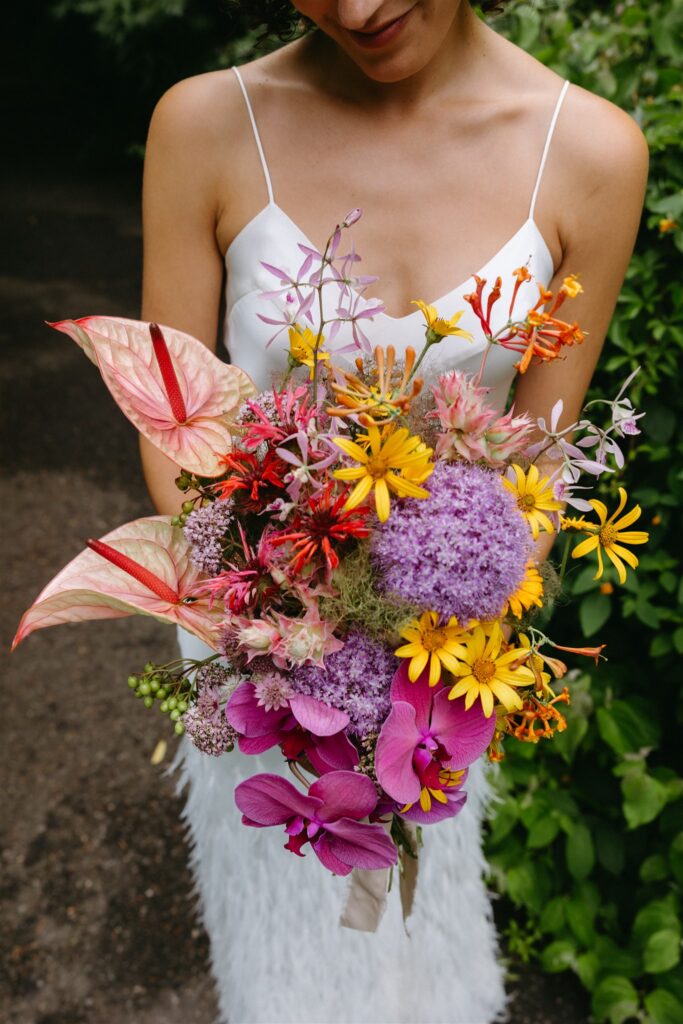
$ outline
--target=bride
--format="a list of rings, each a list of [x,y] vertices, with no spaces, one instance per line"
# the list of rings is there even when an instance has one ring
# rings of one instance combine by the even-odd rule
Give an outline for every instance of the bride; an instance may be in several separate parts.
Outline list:
[[[220,333],[232,361],[244,367],[261,389],[286,365],[282,347],[265,347],[271,329],[257,317],[266,310],[258,293],[273,286],[260,260],[296,269],[300,243],[319,246],[349,209],[364,208],[352,237],[384,308],[366,328],[372,344],[393,344],[399,352],[419,340],[422,328],[411,299],[429,300],[447,317],[464,308],[474,272],[491,280],[525,264],[539,282],[555,289],[570,272],[580,275],[584,290],[571,311],[589,336],[563,360],[528,371],[515,387],[516,410],[545,417],[559,397],[566,417],[576,418],[600,351],[634,243],[647,173],[647,148],[636,124],[618,108],[566,82],[498,35],[462,0],[300,0],[292,7],[280,0],[244,3],[255,20],[281,32],[302,16],[309,28],[301,38],[241,67],[181,81],[161,99],[152,119],[145,162],[143,318],[177,327],[214,348]],[[183,737],[174,764],[188,797],[184,813],[190,833],[191,861],[211,948],[222,1021],[232,1024],[399,1024],[487,1024],[505,1012],[503,976],[483,873],[480,827],[489,791],[484,769],[473,766],[464,813],[425,831],[415,906],[404,927],[396,886],[375,934],[339,927],[347,884],[324,871],[314,857],[292,858],[267,830],[243,829],[231,794],[244,775],[283,770],[279,751],[254,758],[202,755]],[[177,468],[143,440],[142,453],[148,487],[159,512],[178,512]],[[514,355],[495,349],[484,379],[497,406],[504,406],[514,377]],[[477,367],[466,345],[452,345],[438,369]],[[184,655],[202,657],[201,645],[185,634],[179,638]],[[538,558],[546,557],[553,539],[546,534]],[[467,311],[460,326],[477,330]]]

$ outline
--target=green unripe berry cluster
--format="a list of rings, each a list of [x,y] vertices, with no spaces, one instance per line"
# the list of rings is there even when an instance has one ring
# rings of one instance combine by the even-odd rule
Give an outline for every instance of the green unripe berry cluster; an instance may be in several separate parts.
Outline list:
[[[191,705],[193,688],[191,680],[185,676],[165,669],[148,661],[141,673],[128,675],[127,684],[137,699],[140,699],[145,707],[151,709],[156,704],[161,712],[167,715],[173,724],[175,735],[182,736],[185,730],[182,720],[185,713]]]

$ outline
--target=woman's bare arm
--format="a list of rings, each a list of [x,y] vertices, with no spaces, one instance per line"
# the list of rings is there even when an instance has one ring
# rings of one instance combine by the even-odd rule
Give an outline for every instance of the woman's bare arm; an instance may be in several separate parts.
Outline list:
[[[223,277],[223,260],[216,242],[217,194],[216,168],[220,166],[225,141],[207,118],[207,111],[216,111],[214,76],[201,76],[179,83],[163,96],[156,108],[150,126],[145,159],[143,194],[143,222],[144,254],[142,319],[171,326],[191,334],[215,351],[218,315]],[[142,437],[140,447],[145,479],[156,510],[164,514],[176,514],[183,499],[174,483],[179,468]]]
[[[563,145],[571,145],[571,133],[580,134],[581,152],[572,154],[581,159],[581,170],[576,174],[575,160],[567,159],[567,178],[565,192],[547,196],[547,203],[559,204],[563,255],[551,286],[555,292],[569,274],[577,273],[585,291],[576,298],[567,301],[558,315],[572,322],[577,321],[588,336],[582,345],[566,349],[564,355],[551,364],[533,365],[518,381],[515,398],[516,412],[528,411],[533,418],[543,416],[548,423],[552,407],[560,397],[565,408],[559,425],[568,425],[577,419],[598,360],[632,252],[641,216],[648,164],[647,146],[640,130],[632,119],[616,108],[581,91],[576,107],[567,110],[570,120]],[[539,540],[539,558],[548,557],[554,535],[543,534]],[[558,468],[546,459],[539,466],[547,475]],[[553,176],[553,183],[561,184],[562,174]]]

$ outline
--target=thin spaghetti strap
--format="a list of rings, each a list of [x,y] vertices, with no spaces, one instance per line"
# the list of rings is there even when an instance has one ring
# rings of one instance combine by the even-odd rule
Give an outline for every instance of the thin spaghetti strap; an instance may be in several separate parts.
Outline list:
[[[556,124],[562,104],[569,86],[569,81],[565,80],[557,101],[549,126],[541,159],[532,196],[529,212],[529,220],[533,220],[534,216],[535,207],[539,191],[542,177]]]
[[[231,68],[235,74],[240,86],[248,112],[252,127],[255,140],[259,154],[268,192],[269,203],[274,203],[274,198],[270,175],[261,140],[250,100],[240,72],[235,65]]]

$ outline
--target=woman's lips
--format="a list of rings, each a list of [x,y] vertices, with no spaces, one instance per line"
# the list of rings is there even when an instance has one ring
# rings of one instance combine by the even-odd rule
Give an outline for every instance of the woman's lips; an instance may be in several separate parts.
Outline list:
[[[378,30],[371,33],[349,30],[349,34],[357,45],[366,48],[379,48],[384,46],[393,41],[401,31],[413,9],[412,7],[402,15],[390,22],[386,24]]]

